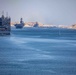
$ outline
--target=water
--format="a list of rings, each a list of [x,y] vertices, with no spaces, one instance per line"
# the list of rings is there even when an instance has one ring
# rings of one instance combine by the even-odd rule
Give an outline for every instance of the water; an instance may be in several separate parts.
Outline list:
[[[9,36],[0,36],[0,75],[76,75],[76,30],[65,29],[51,28],[28,28],[18,29],[12,28],[11,35]]]

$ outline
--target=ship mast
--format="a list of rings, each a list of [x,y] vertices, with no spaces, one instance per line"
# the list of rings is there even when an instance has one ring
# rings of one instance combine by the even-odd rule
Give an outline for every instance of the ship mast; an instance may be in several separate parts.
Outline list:
[[[2,11],[2,19],[4,19],[4,11]]]

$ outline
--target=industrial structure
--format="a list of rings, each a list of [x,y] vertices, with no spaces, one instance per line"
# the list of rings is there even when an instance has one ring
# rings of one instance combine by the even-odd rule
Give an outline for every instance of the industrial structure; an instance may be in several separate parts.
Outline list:
[[[0,18],[0,35],[10,35],[11,27],[11,18],[7,16],[5,17],[3,13],[2,16]]]

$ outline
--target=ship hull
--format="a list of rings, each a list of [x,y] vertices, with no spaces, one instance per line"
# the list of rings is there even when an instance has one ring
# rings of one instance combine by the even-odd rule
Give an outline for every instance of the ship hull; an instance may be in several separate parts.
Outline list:
[[[16,29],[20,29],[24,27],[21,26],[16,26]]]
[[[0,31],[0,35],[10,35],[10,31]]]

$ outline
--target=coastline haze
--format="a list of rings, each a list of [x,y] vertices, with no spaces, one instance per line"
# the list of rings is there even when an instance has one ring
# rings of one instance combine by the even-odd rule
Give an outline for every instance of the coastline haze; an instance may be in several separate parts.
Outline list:
[[[47,0],[49,1],[45,0],[15,0],[17,1],[13,0],[14,1],[10,0],[0,0],[0,15],[3,10],[4,10],[4,11],[9,13],[10,17],[12,18],[12,22],[16,22],[20,20],[21,16],[23,18],[24,22],[28,22],[29,21],[33,22],[37,21],[45,24],[54,24],[58,25],[61,24],[68,25],[75,24],[76,22],[76,1],[74,0]]]

